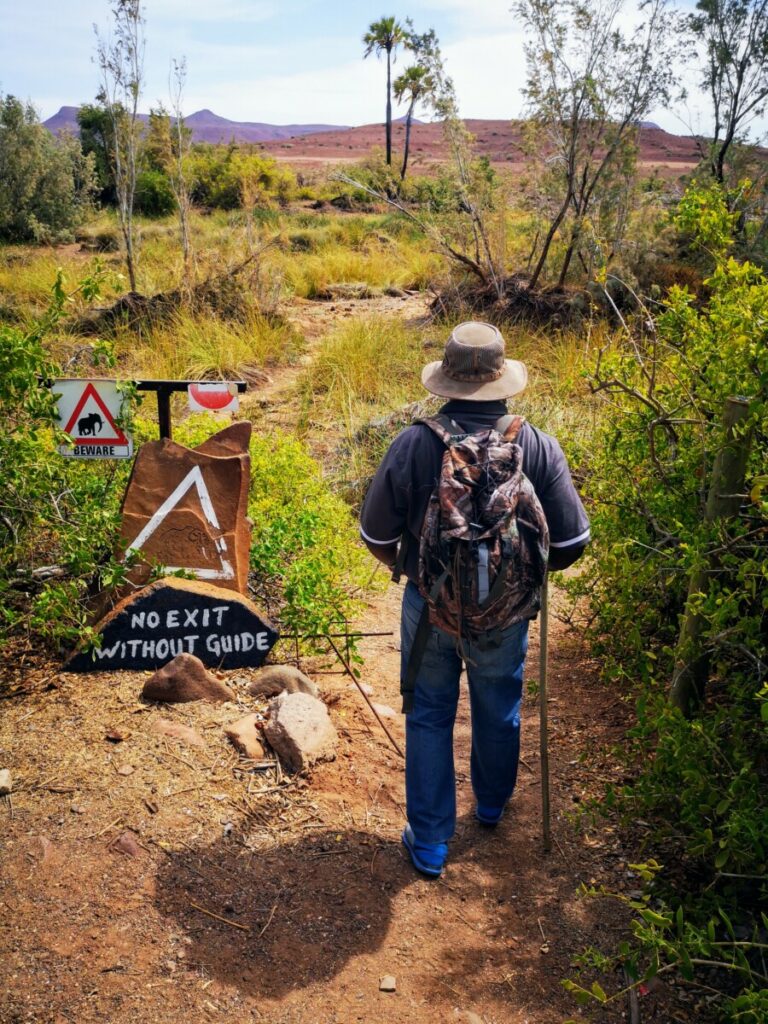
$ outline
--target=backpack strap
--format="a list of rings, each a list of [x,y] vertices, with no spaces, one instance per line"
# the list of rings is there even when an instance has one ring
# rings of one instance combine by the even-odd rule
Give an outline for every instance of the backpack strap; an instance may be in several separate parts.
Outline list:
[[[405,566],[409,544],[409,535],[407,527],[401,536],[395,562],[392,571],[391,580],[396,583],[399,583]]]
[[[407,714],[413,710],[415,684],[419,669],[431,635],[431,629],[429,601],[425,600],[422,609],[413,640],[405,673],[401,678],[402,713]],[[434,601],[450,572],[446,567],[435,582],[430,592],[430,598]]]
[[[446,415],[442,414],[438,414],[433,417],[413,420],[416,423],[420,423],[431,429],[447,447],[467,437],[467,432],[463,430],[456,422]]]
[[[507,414],[499,419],[495,425],[495,429],[500,433],[505,441],[515,443],[522,427],[525,422],[525,418],[518,415]]]

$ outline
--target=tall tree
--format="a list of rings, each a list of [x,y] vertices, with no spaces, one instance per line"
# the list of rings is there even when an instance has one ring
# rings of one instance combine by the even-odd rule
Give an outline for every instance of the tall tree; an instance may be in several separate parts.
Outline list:
[[[103,37],[96,26],[97,51],[96,57],[101,79],[97,100],[108,111],[111,127],[111,158],[121,231],[123,237],[130,289],[136,292],[136,252],[133,219],[141,128],[138,116],[138,107],[143,81],[143,69],[145,45],[141,0],[113,0],[111,8],[113,19],[113,35]]]
[[[116,200],[111,154],[112,148],[112,122],[105,108],[98,104],[84,104],[78,108],[77,117],[81,145],[84,154],[92,154],[100,193],[99,198],[102,203],[114,204]]]
[[[705,62],[701,83],[712,99],[714,122],[710,153],[710,166],[713,177],[722,184],[727,153],[753,120],[764,113],[768,102],[768,0],[699,0],[696,13],[689,16],[689,25],[705,50]]]
[[[368,32],[364,35],[362,40],[365,45],[364,58],[375,52],[378,57],[385,52],[387,65],[386,138],[386,164],[391,166],[392,158],[392,109],[391,100],[392,94],[391,65],[394,60],[397,47],[407,42],[408,36],[407,30],[393,17],[383,17],[378,21],[371,23]]]
[[[394,82],[394,95],[398,102],[407,99],[408,105],[406,117],[404,151],[400,177],[401,181],[405,179],[409,155],[411,126],[415,110],[418,104],[433,94],[435,85],[434,80],[427,67],[416,64],[407,68]]]
[[[682,46],[678,19],[667,0],[648,0],[639,7],[641,21],[629,31],[623,28],[624,0],[518,0],[514,9],[526,28],[527,85],[525,91],[539,148],[548,163],[557,200],[528,286],[534,289],[545,266],[556,235],[563,234],[565,246],[556,283],[563,285],[589,215],[605,188],[618,173],[626,175],[628,162],[633,162],[638,126],[654,107],[668,103],[675,84],[678,49]]]
[[[190,226],[191,194],[185,166],[185,158],[191,148],[192,132],[184,124],[182,109],[183,95],[186,82],[186,57],[179,60],[174,59],[169,80],[173,118],[173,161],[169,174],[177,204],[183,256],[183,275],[185,288],[190,294],[193,284],[193,258]]]

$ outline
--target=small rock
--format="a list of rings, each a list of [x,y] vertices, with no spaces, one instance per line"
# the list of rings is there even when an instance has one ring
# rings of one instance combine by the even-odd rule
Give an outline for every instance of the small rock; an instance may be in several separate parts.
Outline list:
[[[167,719],[159,718],[151,724],[152,731],[158,734],[176,739],[190,746],[201,748],[205,748],[205,742],[199,734],[192,728],[181,723],[173,722]]]
[[[119,775],[127,777],[133,774],[135,770],[133,766],[129,765],[123,765],[117,768],[117,772]]]
[[[0,795],[9,795],[12,791],[12,777],[9,769],[0,769]]]
[[[383,992],[396,992],[396,978],[390,975],[386,975],[380,978],[379,986],[379,990]]]
[[[396,711],[388,705],[373,703],[372,706],[379,715],[383,718],[395,718],[399,716]]]
[[[263,760],[265,751],[261,739],[261,734],[257,726],[260,716],[255,713],[251,713],[238,720],[225,728],[225,734],[234,746],[240,753],[253,760]]]
[[[368,696],[372,696],[374,692],[373,687],[366,683],[362,682],[356,683],[352,682],[348,685],[348,689],[357,692],[361,690]]]
[[[248,692],[253,696],[273,697],[284,691],[291,693],[302,692],[318,698],[320,694],[315,683],[296,667],[287,665],[271,665],[259,671],[256,677],[248,688]]]
[[[114,729],[110,729],[105,735],[105,739],[109,741],[114,743],[118,743],[123,742],[126,738],[126,734],[120,731]]]
[[[55,849],[53,842],[49,838],[42,836],[37,837],[40,850],[39,865],[42,867],[48,866],[50,862],[54,857]]]
[[[264,733],[267,740],[289,770],[300,771],[318,761],[334,759],[338,736],[323,702],[305,693],[282,693],[270,702],[270,718],[265,726]]]
[[[70,811],[75,814],[80,815],[84,814],[86,812],[86,808],[81,805],[72,804],[70,807]]]
[[[134,858],[140,856],[142,851],[133,834],[129,831],[124,831],[111,845],[112,850]]]
[[[213,702],[220,702],[233,700],[235,696],[232,690],[207,670],[200,659],[190,653],[182,653],[154,673],[145,683],[142,692],[144,700],[162,702],[186,702],[198,700],[207,700]]]

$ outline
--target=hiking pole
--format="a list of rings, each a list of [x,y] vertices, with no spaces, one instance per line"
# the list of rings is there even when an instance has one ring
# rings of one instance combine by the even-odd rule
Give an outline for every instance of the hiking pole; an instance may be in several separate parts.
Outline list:
[[[543,844],[545,852],[550,852],[551,848],[549,773],[548,748],[548,716],[547,693],[548,659],[548,624],[549,610],[548,573],[544,579],[541,592],[539,653],[539,687],[541,784],[543,831]]]

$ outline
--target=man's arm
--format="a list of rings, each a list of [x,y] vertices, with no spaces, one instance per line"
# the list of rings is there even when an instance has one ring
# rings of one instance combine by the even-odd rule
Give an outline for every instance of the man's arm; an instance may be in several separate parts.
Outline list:
[[[409,483],[405,467],[405,457],[408,444],[406,430],[396,438],[385,455],[370,485],[362,507],[360,521],[360,534],[369,551],[380,561],[391,568],[395,565],[398,544],[406,530],[406,523],[408,508]]]
[[[556,439],[532,427],[533,438],[531,448],[531,479],[547,519],[550,535],[549,569],[553,571],[565,569],[577,561],[590,541],[590,524],[579,495],[574,485],[565,455]]]

